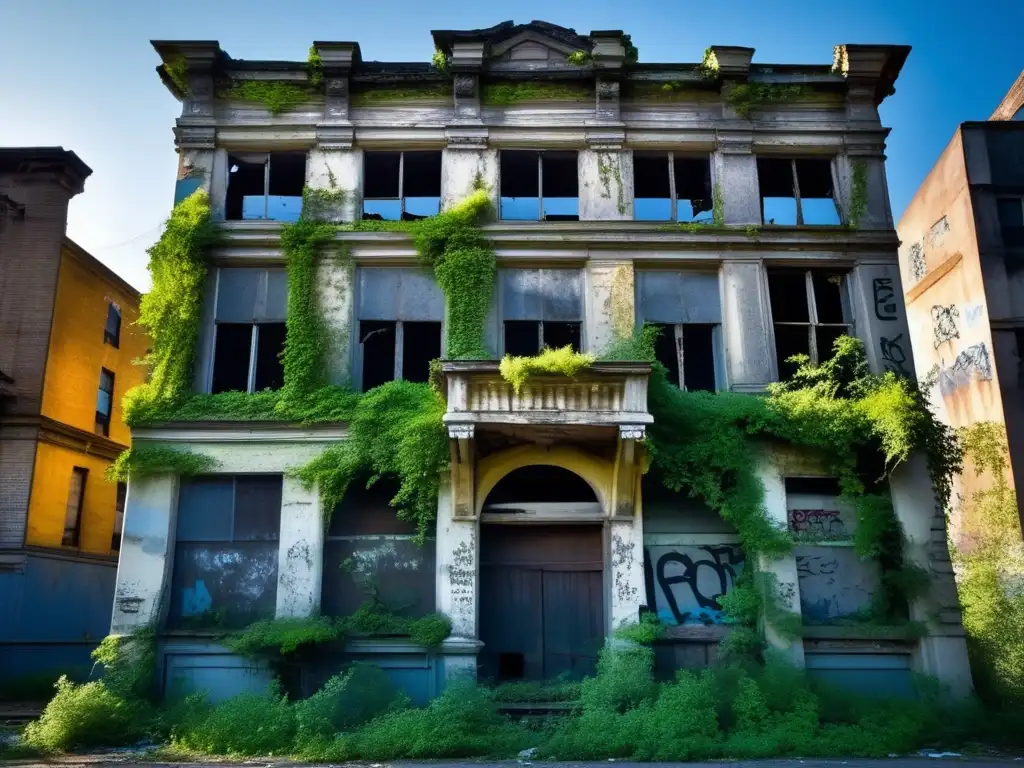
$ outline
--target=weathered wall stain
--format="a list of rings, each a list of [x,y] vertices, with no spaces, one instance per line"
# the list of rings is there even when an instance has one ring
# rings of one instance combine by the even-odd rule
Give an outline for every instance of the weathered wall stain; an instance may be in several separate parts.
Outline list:
[[[636,602],[638,595],[638,587],[630,582],[629,575],[635,561],[635,542],[631,541],[627,542],[620,535],[616,534],[612,536],[612,556],[611,563],[614,576],[616,598],[620,604]]]
[[[938,373],[938,383],[943,397],[948,397],[961,387],[968,385],[973,380],[990,381],[993,377],[991,363],[987,347],[984,343],[978,343],[970,346],[958,354],[953,364],[949,367],[941,368]]]
[[[877,568],[873,562],[862,561],[852,549],[831,547],[798,547],[795,556],[799,583],[801,611],[804,617],[813,621],[826,621],[848,616],[868,607],[878,583]]]

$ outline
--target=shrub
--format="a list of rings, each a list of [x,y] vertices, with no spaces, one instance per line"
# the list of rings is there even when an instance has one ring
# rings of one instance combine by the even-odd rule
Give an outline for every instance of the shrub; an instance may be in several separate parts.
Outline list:
[[[215,706],[206,703],[202,695],[188,697],[183,705],[184,717],[172,730],[172,745],[189,751],[210,754],[245,755],[264,755],[285,754],[290,752],[294,739],[296,725],[294,709],[273,685],[267,692],[262,694],[243,693]]]
[[[123,745],[134,741],[143,735],[147,711],[136,702],[131,702],[109,690],[101,680],[77,685],[62,675],[56,683],[56,694],[47,705],[39,719],[25,727],[24,744],[50,753],[81,747]]]
[[[396,703],[399,694],[384,671],[376,666],[364,663],[355,663],[346,672],[333,676],[313,696],[295,703],[294,707],[297,730],[296,745],[300,753],[305,746],[331,740],[339,731],[346,731],[363,724],[384,713]]]

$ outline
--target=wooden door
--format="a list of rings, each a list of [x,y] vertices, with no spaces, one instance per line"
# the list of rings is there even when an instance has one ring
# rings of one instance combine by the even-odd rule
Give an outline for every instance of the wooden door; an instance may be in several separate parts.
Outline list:
[[[480,655],[480,678],[492,680],[543,680],[566,676],[572,678],[593,674],[604,633],[602,536],[600,526],[523,526],[487,525],[482,528],[480,587],[480,636],[485,645]]]

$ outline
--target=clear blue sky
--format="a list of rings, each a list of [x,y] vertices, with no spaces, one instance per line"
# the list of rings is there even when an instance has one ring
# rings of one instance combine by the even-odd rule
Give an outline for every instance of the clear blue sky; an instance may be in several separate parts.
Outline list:
[[[644,62],[698,61],[709,43],[756,47],[755,63],[829,63],[835,43],[900,43],[914,46],[893,95],[882,105],[882,123],[892,128],[887,150],[890,194],[897,219],[960,121],[986,119],[1024,65],[1024,0],[782,0],[754,2],[750,0],[614,2],[610,0],[531,0],[504,4],[465,0],[373,0],[364,3],[299,0],[177,0],[157,3],[144,0],[0,0],[0,146],[61,145],[76,152],[95,172],[72,204],[69,219],[69,235],[139,288],[148,289],[145,249],[154,241],[172,203],[176,163],[171,130],[180,109],[153,72],[158,60],[149,39],[217,39],[232,57],[304,60],[311,40],[356,40],[367,60],[429,60],[433,50],[429,29],[484,27],[510,18],[518,22],[540,19],[588,32],[594,29],[622,29],[631,34]]]

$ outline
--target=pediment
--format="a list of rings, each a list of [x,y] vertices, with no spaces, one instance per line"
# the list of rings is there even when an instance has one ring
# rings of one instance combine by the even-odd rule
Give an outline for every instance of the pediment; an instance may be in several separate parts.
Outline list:
[[[531,30],[522,32],[491,47],[491,58],[504,62],[564,62],[566,56],[581,48]]]

